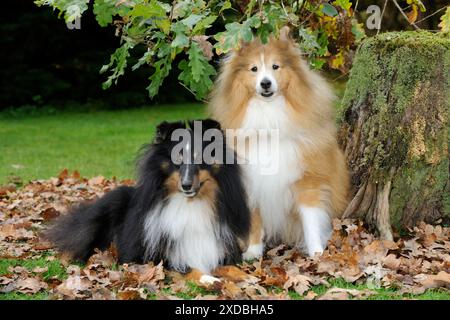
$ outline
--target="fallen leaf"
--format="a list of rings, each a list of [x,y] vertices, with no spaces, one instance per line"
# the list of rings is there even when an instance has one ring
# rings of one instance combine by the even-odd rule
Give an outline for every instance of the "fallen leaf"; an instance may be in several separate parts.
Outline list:
[[[11,183],[6,185],[0,186],[0,198],[5,196],[9,193],[16,191],[16,185]]]
[[[88,184],[91,186],[100,185],[104,184],[105,180],[106,179],[102,176],[96,176],[98,177],[94,177],[88,180]]]
[[[92,300],[115,300],[116,298],[115,294],[110,290],[106,288],[101,287],[99,288],[93,289],[92,296]]]
[[[69,299],[73,299],[85,297],[89,293],[87,292],[91,287],[91,282],[87,279],[83,277],[76,275],[71,275],[64,281],[60,285],[55,288],[55,293],[59,294]]]
[[[121,300],[135,300],[146,299],[147,296],[146,295],[143,290],[144,289],[132,289],[128,288],[128,289],[121,291],[120,290],[117,294],[117,298]]]
[[[311,284],[311,280],[312,279],[307,276],[299,274],[293,275],[295,274],[290,274],[292,275],[288,275],[288,279],[284,285],[283,288],[286,290],[291,288],[295,290],[299,295],[303,295],[310,288]]]
[[[48,267],[35,267],[32,271],[32,272],[37,273],[43,273],[48,271]]]
[[[25,279],[18,279],[16,283],[16,291],[27,294],[34,294],[48,287],[46,283],[36,278],[27,278]]]
[[[319,295],[313,291],[309,291],[305,296],[304,299],[307,300],[313,300]]]
[[[222,284],[221,291],[225,296],[226,297],[232,299],[241,299],[243,293],[240,287],[238,286],[233,282],[229,281],[226,281]]]
[[[440,271],[437,275],[423,275],[421,274],[416,276],[415,280],[421,284],[425,289],[443,287],[450,288],[450,274],[444,271]]]
[[[89,265],[98,264],[104,267],[111,267],[116,261],[112,254],[109,250],[101,251],[97,249],[94,249],[96,253],[89,258],[87,262],[88,267]]]
[[[351,289],[337,288],[332,288],[328,290],[326,290],[328,291],[317,299],[320,300],[349,300],[350,298],[354,298],[358,299],[368,297],[368,296],[376,294],[376,292],[369,290],[366,289],[362,290]]]
[[[399,267],[401,263],[401,260],[397,258],[395,254],[390,254],[384,258],[382,262],[383,265],[392,270],[398,270]]]
[[[44,221],[48,221],[53,219],[59,216],[60,214],[60,212],[55,209],[56,208],[51,207],[46,209],[41,213],[42,218],[43,216]]]
[[[58,176],[59,180],[64,180],[68,178],[69,174],[68,175],[68,171],[67,169],[63,169],[59,174]]]

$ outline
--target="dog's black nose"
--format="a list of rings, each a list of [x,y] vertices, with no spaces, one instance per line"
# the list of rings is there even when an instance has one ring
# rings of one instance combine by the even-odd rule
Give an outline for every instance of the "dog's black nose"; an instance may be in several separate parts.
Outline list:
[[[181,188],[182,186],[183,191],[188,191],[192,189],[192,183],[188,183],[184,182],[186,183],[182,183]]]
[[[263,89],[269,89],[271,86],[271,81],[269,79],[265,78],[261,81],[261,83],[260,84]]]

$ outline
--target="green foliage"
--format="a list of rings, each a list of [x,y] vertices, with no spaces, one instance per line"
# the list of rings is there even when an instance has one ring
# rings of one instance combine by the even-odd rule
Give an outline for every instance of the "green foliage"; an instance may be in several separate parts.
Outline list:
[[[339,14],[338,13],[338,12],[334,6],[328,3],[324,3],[322,7],[322,12],[327,15],[333,17]]]
[[[320,68],[326,64],[331,68],[347,73],[351,56],[348,54],[364,36],[364,29],[354,18],[353,10],[354,0],[332,0],[240,1],[217,1],[190,0],[168,1],[146,0],[93,0],[93,11],[100,26],[114,25],[117,29],[115,33],[121,37],[121,47],[112,54],[110,63],[103,67],[101,71],[111,73],[102,87],[109,88],[125,72],[130,52],[137,45],[146,47],[147,51],[132,68],[134,70],[146,64],[153,68],[148,89],[150,97],[155,96],[169,72],[178,72],[180,82],[201,100],[206,96],[212,85],[212,78],[216,73],[211,64],[211,57],[215,54],[220,55],[239,48],[241,41],[251,41],[255,35],[266,43],[271,35],[276,35],[282,26],[289,25],[313,67]],[[35,4],[50,6],[58,10],[67,22],[73,21],[87,11],[89,0],[35,0]],[[421,10],[425,9],[420,0],[409,0],[411,4]],[[443,18],[442,29],[448,32],[448,18]],[[210,31],[214,25],[215,34]],[[177,63],[177,70],[171,65]]]
[[[60,15],[64,13],[64,18],[67,22],[71,22],[78,18],[81,18],[82,14],[88,9],[88,5],[91,0],[35,0],[35,2],[38,6],[43,5],[50,6],[55,9],[59,9]],[[98,0],[95,2],[103,2]]]
[[[111,55],[110,63],[107,65],[105,65],[101,68],[100,73],[103,73],[114,67],[112,75],[109,76],[106,82],[103,83],[103,88],[106,89],[110,87],[113,82],[116,84],[120,76],[124,74],[127,64],[127,58],[129,57],[130,53],[129,54],[130,44],[126,42]]]
[[[127,15],[130,11],[128,7],[122,6],[116,6],[117,0],[96,0],[93,6],[93,10],[97,21],[100,26],[105,27],[113,22],[113,17],[117,14],[123,16]]]
[[[203,54],[202,50],[196,42],[193,42],[188,52],[189,61],[183,60],[179,63],[178,68],[183,71],[179,74],[179,79],[190,88],[195,94],[198,100],[207,95],[208,91],[212,84],[211,76],[215,75],[216,73],[215,69],[210,65]]]

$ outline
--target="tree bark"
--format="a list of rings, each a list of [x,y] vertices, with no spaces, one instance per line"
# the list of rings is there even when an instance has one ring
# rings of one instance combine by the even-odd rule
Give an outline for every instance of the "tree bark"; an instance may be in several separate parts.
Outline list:
[[[450,214],[449,149],[450,73],[450,39],[427,32],[401,32],[397,33],[385,33],[365,41],[358,49],[342,103],[340,114],[339,140],[345,152],[352,176],[353,197],[343,217],[357,217],[362,219],[384,239],[392,239],[392,230],[391,225],[400,230],[414,225],[421,221],[429,223],[448,223]]]

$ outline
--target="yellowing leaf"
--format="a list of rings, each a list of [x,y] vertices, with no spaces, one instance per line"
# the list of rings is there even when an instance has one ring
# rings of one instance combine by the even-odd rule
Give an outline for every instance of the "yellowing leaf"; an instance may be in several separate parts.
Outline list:
[[[339,6],[344,9],[348,11],[349,11],[352,5],[352,2],[349,0],[336,0],[332,3],[335,5]]]
[[[418,15],[418,8],[416,4],[413,4],[412,6],[412,10],[410,12],[406,13],[408,20],[410,24],[414,23],[417,19]]]
[[[441,21],[439,25],[440,28],[442,32],[447,34],[450,33],[450,6],[448,6],[445,13],[441,17],[440,19]]]
[[[419,8],[420,8],[421,11],[424,12],[426,11],[426,9],[422,1],[420,0],[407,0],[407,4],[411,5],[415,5]]]
[[[162,19],[160,20],[156,20],[156,24],[164,34],[169,34],[170,30],[170,26],[171,26],[169,19]]]
[[[340,51],[334,58],[331,62],[331,67],[334,69],[338,69],[342,66],[344,65],[345,60],[344,55],[342,51]]]

